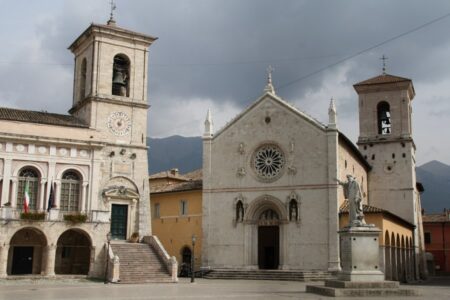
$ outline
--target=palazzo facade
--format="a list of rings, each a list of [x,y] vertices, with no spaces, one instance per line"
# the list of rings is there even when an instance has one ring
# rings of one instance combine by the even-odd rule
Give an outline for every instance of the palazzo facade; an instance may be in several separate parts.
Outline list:
[[[69,47],[75,58],[73,103],[68,115],[4,108],[0,108],[0,276],[27,274],[84,274],[94,277],[103,277],[105,273],[106,246],[108,239],[124,241],[134,234],[143,237],[151,234],[146,136],[147,132],[147,96],[148,48],[157,38],[119,28],[112,19],[107,25],[91,24]],[[29,196],[29,212],[25,214],[23,205],[26,189]]]

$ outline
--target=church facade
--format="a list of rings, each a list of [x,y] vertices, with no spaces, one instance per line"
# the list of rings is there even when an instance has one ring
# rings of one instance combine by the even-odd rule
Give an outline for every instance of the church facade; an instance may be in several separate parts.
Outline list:
[[[359,95],[360,133],[358,148],[338,129],[336,108],[332,99],[329,109],[329,122],[325,125],[292,106],[276,95],[270,78],[262,96],[223,128],[214,134],[211,115],[208,111],[203,139],[203,239],[202,262],[204,267],[215,269],[259,270],[264,269],[338,271],[340,267],[340,251],[338,231],[340,227],[339,214],[345,203],[344,194],[336,179],[344,181],[348,174],[354,176],[361,187],[365,207],[379,207],[399,217],[414,237],[414,254],[417,259],[407,261],[417,269],[415,273],[418,277],[422,246],[421,242],[420,197],[416,186],[414,168],[414,146],[411,133],[411,101],[414,96],[412,82],[407,79],[384,74],[354,86]],[[384,249],[380,243],[381,265],[384,270]]]
[[[146,137],[147,133],[147,98],[148,48],[156,38],[117,27],[111,18],[107,25],[91,24],[69,47],[75,58],[73,103],[68,115],[64,115],[4,108],[0,108],[0,223],[0,276],[27,274],[38,274],[51,276],[57,274],[84,274],[94,277],[105,277],[106,244],[110,240],[127,240],[133,235],[142,237],[151,235]],[[29,204],[25,209],[24,201]]]

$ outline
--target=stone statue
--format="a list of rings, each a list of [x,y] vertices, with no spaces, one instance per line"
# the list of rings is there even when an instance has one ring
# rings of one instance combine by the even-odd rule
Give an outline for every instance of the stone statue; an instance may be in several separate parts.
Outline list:
[[[296,221],[298,218],[298,212],[297,203],[293,198],[290,202],[289,206],[289,210],[290,214],[289,213],[290,219],[290,221]]]
[[[362,195],[360,186],[355,177],[349,174],[345,177],[347,177],[348,182],[343,182],[336,178],[337,183],[343,186],[345,198],[348,199],[349,205],[349,227],[360,226],[366,226],[364,218],[362,202]]]

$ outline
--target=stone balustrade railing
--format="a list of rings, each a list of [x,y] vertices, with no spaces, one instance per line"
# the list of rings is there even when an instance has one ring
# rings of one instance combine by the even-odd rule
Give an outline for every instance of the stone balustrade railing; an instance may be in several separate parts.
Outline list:
[[[155,251],[165,264],[172,278],[172,282],[178,282],[178,264],[175,256],[170,257],[169,255],[159,240],[156,236],[144,236],[142,240],[142,242],[150,245]]]

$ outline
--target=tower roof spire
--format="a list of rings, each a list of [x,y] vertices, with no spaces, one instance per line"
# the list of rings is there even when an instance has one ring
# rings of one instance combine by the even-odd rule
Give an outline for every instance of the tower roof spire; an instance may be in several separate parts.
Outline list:
[[[264,92],[268,92],[274,94],[275,94],[275,91],[272,82],[272,73],[274,70],[272,66],[270,64],[269,67],[267,69],[267,83],[264,89]]]
[[[114,0],[110,0],[110,17],[107,23],[107,25],[114,26],[116,25],[116,21],[114,19],[114,10],[116,10],[116,5]]]
[[[204,124],[205,128],[203,137],[206,138],[210,138],[213,136],[214,132],[213,127],[213,123],[210,109],[208,108],[207,114],[206,117]]]

